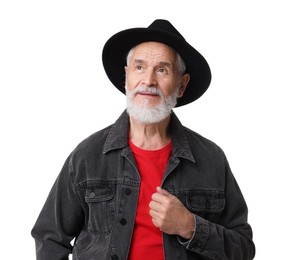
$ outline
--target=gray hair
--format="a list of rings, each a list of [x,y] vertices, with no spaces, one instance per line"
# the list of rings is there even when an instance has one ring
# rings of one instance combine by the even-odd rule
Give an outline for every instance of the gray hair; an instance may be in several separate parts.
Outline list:
[[[179,53],[174,50],[173,50],[176,54],[176,60],[179,71],[182,76],[184,74],[186,70],[186,66],[184,61],[181,57]],[[129,64],[132,54],[133,56],[134,48],[136,47],[133,47],[128,53],[126,58],[127,66],[129,66]]]

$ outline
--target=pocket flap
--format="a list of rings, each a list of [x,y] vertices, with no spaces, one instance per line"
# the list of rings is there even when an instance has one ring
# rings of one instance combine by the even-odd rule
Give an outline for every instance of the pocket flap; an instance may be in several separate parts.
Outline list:
[[[189,192],[186,199],[187,206],[191,211],[200,212],[204,212],[219,213],[224,209],[225,205],[225,200],[224,193],[223,191],[215,190],[194,190]]]
[[[113,198],[114,194],[114,186],[112,185],[101,183],[97,183],[90,186],[87,186],[85,197],[85,201],[88,202],[98,202],[107,201]]]

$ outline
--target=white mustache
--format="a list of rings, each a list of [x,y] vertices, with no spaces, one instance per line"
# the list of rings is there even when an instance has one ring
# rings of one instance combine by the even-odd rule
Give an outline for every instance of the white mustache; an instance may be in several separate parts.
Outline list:
[[[139,86],[137,86],[134,90],[134,94],[141,93],[146,93],[155,94],[161,96],[163,95],[160,89],[159,89],[155,87]]]

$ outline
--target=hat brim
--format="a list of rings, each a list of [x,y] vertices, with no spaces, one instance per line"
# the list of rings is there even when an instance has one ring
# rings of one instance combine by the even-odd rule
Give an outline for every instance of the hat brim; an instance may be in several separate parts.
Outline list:
[[[104,68],[108,77],[115,87],[123,93],[125,94],[125,72],[124,68],[126,65],[126,57],[131,48],[141,43],[151,41],[163,43],[169,46],[179,53],[186,65],[186,72],[190,74],[190,80],[183,96],[177,100],[177,107],[193,102],[203,95],[209,87],[211,79],[211,72],[208,64],[202,55],[183,39],[165,31],[147,28],[134,28],[122,31],[112,36],[106,43],[103,49],[102,58]]]

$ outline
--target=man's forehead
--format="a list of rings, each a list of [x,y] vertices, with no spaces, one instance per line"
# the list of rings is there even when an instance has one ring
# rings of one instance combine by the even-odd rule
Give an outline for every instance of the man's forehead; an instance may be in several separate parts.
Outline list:
[[[176,53],[173,49],[166,45],[158,42],[144,42],[134,47],[132,58],[134,60],[137,62],[141,62],[148,59],[152,60],[156,60],[157,62],[170,63],[175,62],[176,58]]]

